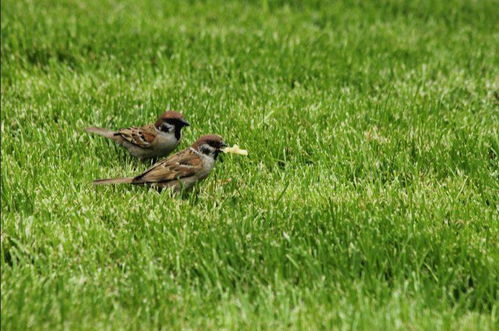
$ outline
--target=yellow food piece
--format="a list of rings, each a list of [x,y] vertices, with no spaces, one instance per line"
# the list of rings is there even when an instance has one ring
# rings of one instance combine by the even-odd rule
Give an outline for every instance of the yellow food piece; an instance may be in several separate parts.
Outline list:
[[[249,151],[242,149],[241,150],[237,144],[231,147],[227,147],[222,150],[225,153],[229,153],[242,155],[247,156]]]

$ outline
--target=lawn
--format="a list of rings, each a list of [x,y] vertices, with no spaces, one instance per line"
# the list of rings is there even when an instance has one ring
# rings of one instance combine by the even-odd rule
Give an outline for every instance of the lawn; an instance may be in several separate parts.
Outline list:
[[[1,330],[50,329],[244,329],[491,330],[499,328],[499,42],[497,1],[468,1],[263,1],[1,0],[1,131],[2,137]],[[250,151],[249,157],[226,155],[210,176],[190,193],[178,196],[142,187],[117,186],[93,187],[92,179],[135,175],[149,167],[105,139],[85,133],[85,126],[117,128],[150,123],[165,109],[181,110],[192,126],[186,129],[179,151],[204,133],[216,133]]]

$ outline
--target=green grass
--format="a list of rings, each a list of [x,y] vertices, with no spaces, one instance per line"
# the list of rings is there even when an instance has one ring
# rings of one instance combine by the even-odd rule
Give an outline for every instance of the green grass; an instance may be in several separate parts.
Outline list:
[[[371,329],[375,330],[498,329],[499,288],[499,139],[498,60],[497,5],[496,1],[341,1],[330,3],[315,1],[252,1],[248,2],[202,1],[3,0],[1,6],[2,53],[1,116],[2,149],[1,330],[48,329],[226,328],[231,329]],[[147,168],[104,139],[86,134],[82,129],[91,125],[115,128],[151,122],[166,108],[181,110],[193,125],[185,131],[182,149],[203,133],[216,133],[250,151],[249,158],[228,155],[193,193],[178,197],[140,187],[92,187],[92,179],[134,175]]]

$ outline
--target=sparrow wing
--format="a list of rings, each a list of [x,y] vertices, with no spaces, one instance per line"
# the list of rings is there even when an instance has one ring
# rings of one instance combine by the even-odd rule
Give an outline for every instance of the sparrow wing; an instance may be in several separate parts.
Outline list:
[[[121,129],[118,132],[123,139],[134,145],[138,146],[142,148],[150,148],[153,142],[157,135],[154,125],[149,125],[142,127],[136,127]]]
[[[140,175],[134,178],[133,183],[137,184],[156,183],[162,183],[170,181],[193,176],[199,173],[203,168],[203,162],[199,155],[198,155],[190,149],[187,149],[157,163]]]

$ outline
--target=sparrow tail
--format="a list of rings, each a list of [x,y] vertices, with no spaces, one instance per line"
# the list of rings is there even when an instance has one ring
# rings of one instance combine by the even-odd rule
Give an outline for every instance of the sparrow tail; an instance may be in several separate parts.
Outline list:
[[[89,127],[84,130],[90,133],[94,133],[107,138],[113,138],[116,132],[108,129],[93,127]]]
[[[99,185],[118,184],[127,184],[132,183],[132,182],[134,178],[132,177],[128,177],[130,178],[120,178],[108,179],[104,179],[94,180],[93,183],[95,185]]]

